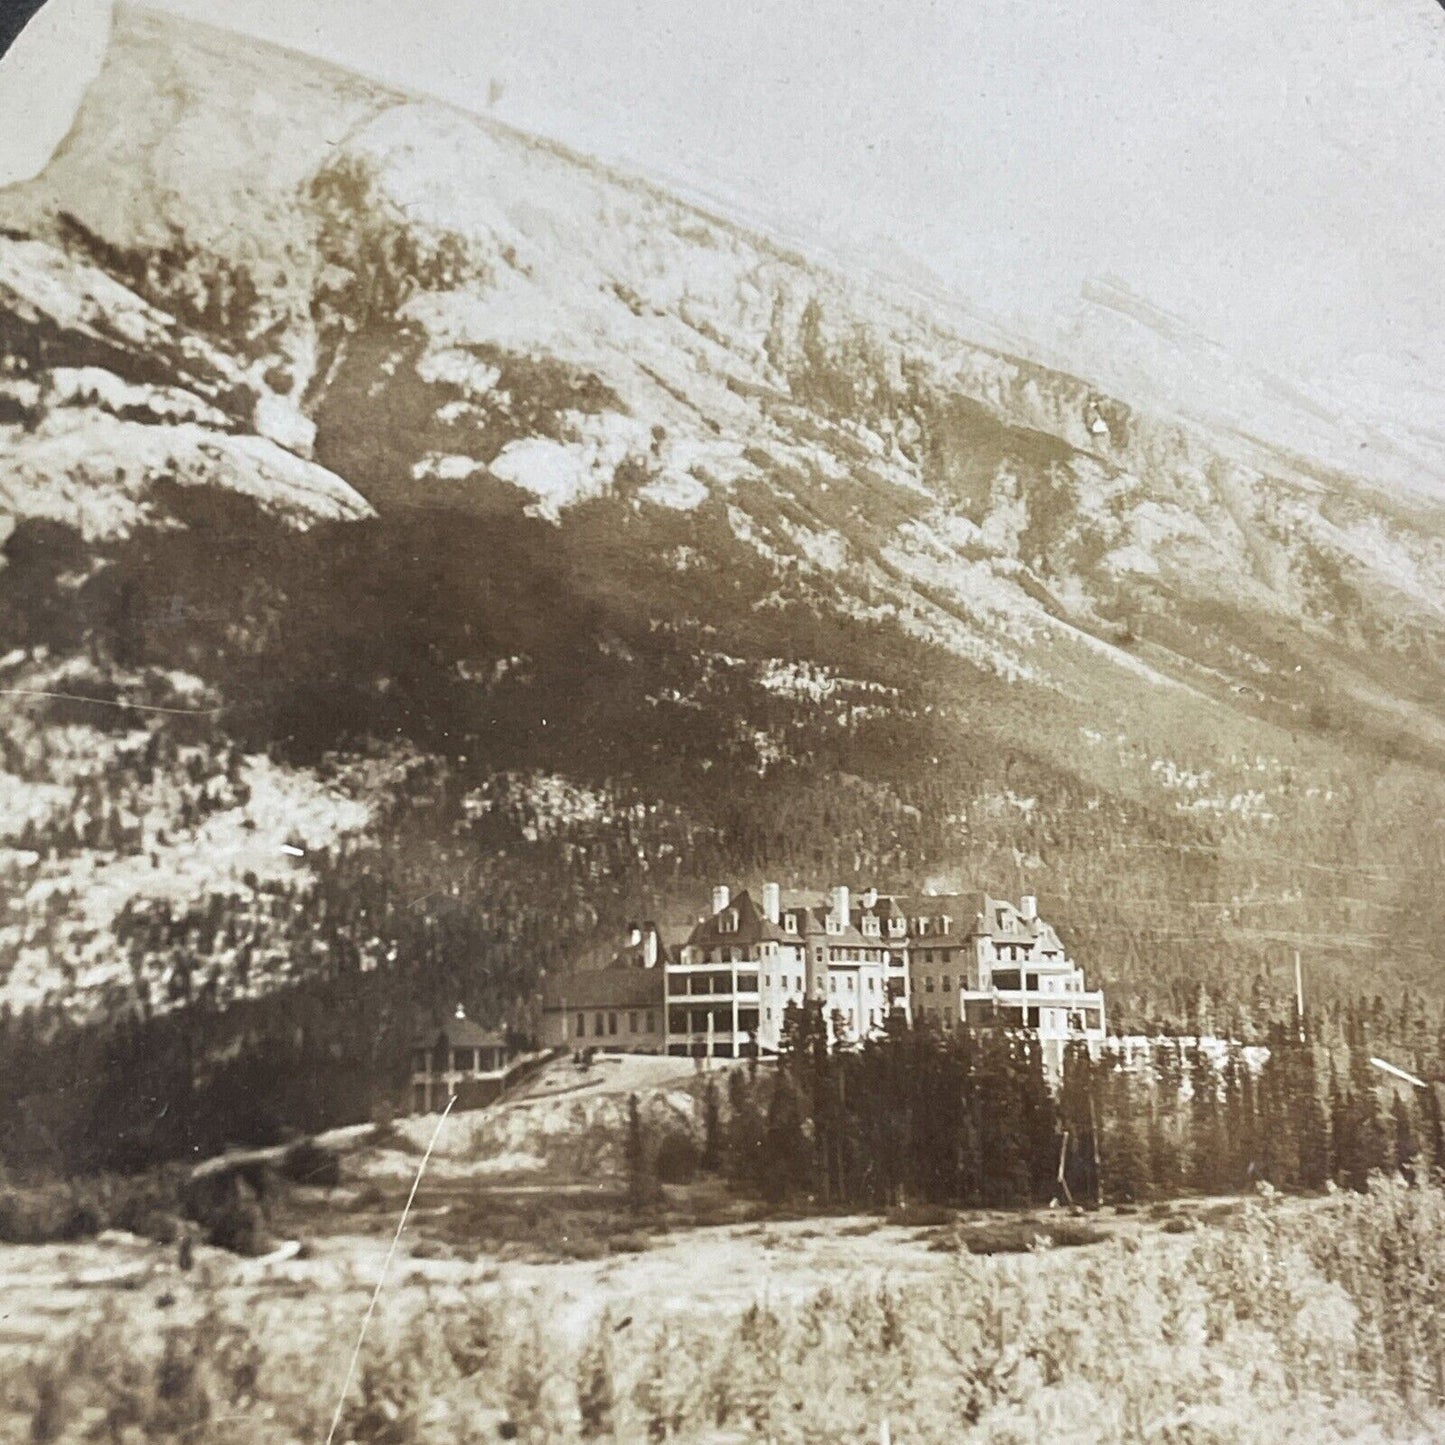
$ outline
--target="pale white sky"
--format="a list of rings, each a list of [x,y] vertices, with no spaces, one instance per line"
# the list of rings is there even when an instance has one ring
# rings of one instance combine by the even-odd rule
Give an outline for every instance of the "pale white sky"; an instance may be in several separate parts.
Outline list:
[[[480,110],[499,81],[498,116],[649,174],[675,178],[768,217],[787,232],[860,249],[891,244],[920,259],[965,300],[1045,334],[1075,306],[1084,279],[1110,273],[1245,356],[1336,381],[1356,370],[1445,375],[1445,11],[1432,0],[930,0],[306,0],[155,0],[178,13],[245,30]]]

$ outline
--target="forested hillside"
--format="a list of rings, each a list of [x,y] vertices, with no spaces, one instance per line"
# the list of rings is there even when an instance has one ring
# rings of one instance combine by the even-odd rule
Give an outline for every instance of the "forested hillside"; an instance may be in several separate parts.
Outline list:
[[[1387,998],[1438,1009],[1445,823],[1445,715],[1440,710],[1445,513],[1427,498],[1402,501],[1261,442],[1144,413],[1078,379],[967,342],[901,292],[849,277],[541,142],[252,43],[130,10],[75,130],[44,175],[0,198],[0,493],[12,515],[0,576],[1,1053],[36,1060],[5,1084],[32,1134],[66,1127],[45,1049],[109,1053],[140,1152],[176,1074],[256,1106],[223,1122],[233,1135],[325,1122],[389,1092],[415,1016],[455,1006],[526,1032],[542,973],[596,962],[631,917],[690,918],[716,880],[1033,891],[1125,1029],[1167,1024],[1259,1033],[1288,1006],[1299,948],[1314,1002]]]

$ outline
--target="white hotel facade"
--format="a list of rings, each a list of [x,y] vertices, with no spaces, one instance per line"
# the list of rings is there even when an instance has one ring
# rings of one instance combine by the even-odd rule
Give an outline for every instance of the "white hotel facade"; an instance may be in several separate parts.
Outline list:
[[[670,1054],[731,1058],[777,1052],[788,1007],[810,999],[822,1002],[831,1038],[847,1044],[881,1033],[891,1015],[949,1032],[958,1027],[1000,1028],[1032,1035],[1039,1042],[1046,1070],[1057,1077],[1069,1042],[1083,1042],[1097,1054],[1106,1035],[1103,993],[1086,990],[1083,972],[1067,955],[1055,929],[1038,917],[1035,899],[1026,895],[1017,905],[982,894],[901,896],[836,887],[826,894],[782,889],[771,882],[754,894],[721,886],[714,890],[711,912],[698,920],[684,943],[669,955],[665,970],[665,1048]]]

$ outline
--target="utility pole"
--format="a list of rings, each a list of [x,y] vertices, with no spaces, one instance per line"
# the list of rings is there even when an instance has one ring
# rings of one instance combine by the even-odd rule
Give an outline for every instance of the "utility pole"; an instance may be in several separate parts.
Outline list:
[[[1101,1157],[1099,1147],[1097,1118],[1093,1093],[1093,1080],[1091,1075],[1089,1081],[1089,1106],[1094,1178],[1094,1200],[1096,1208],[1102,1205]]]
[[[1301,956],[1297,948],[1294,953],[1298,1037],[1300,1043],[1305,1043],[1305,1019]]]

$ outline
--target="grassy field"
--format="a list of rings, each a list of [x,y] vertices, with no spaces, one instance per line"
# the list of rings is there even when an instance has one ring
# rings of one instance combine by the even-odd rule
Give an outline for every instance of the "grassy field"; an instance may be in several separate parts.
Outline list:
[[[367,1337],[334,1439],[390,1445],[463,1440],[744,1442],[878,1441],[885,1424],[893,1442],[1426,1440],[1445,1433],[1445,1341],[1439,1329],[1440,1281],[1445,1278],[1445,1190],[1388,1183],[1363,1196],[1186,1205],[1073,1221],[1041,1216],[804,1220],[669,1230],[596,1258],[505,1257],[485,1242],[440,1254],[429,1229],[405,1238]],[[237,1260],[205,1249],[186,1273],[168,1252],[132,1241],[0,1252],[0,1441],[325,1441],[386,1238],[335,1233],[284,1264]]]

